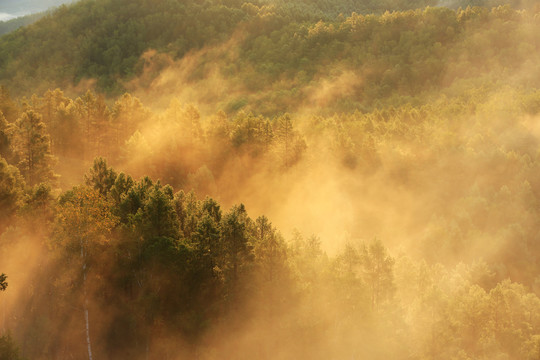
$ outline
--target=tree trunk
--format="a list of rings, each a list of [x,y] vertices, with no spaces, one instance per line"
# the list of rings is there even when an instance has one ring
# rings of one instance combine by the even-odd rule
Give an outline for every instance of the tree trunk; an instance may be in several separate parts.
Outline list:
[[[86,336],[86,340],[88,352],[88,356],[89,360],[93,360],[91,346],[89,326],[88,303],[87,299],[86,282],[86,262],[84,248],[83,244],[81,242],[81,257],[83,261],[82,267],[83,273],[83,281],[84,301],[83,305],[85,320]]]

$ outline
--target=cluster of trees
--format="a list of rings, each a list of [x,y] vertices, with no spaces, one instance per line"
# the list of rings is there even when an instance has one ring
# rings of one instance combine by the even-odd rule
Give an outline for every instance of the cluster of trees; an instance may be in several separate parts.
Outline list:
[[[183,105],[176,100],[161,114],[150,111],[135,97],[127,93],[117,99],[110,107],[103,98],[90,91],[74,100],[66,97],[60,89],[46,91],[42,97],[34,95],[29,99],[22,99],[18,105],[10,97],[7,90],[3,89],[5,95],[0,106],[7,116],[0,116],[0,135],[3,139],[0,154],[9,164],[15,164],[28,185],[33,186],[42,182],[58,180],[53,170],[58,159],[61,163],[58,168],[62,173],[62,163],[75,164],[71,167],[82,174],[95,156],[104,156],[115,164],[122,164],[138,173],[138,169],[165,179],[173,186],[187,186],[207,188],[213,186],[213,179],[223,173],[228,162],[248,158],[278,169],[287,169],[299,161],[306,148],[305,140],[293,125],[293,119],[287,114],[271,119],[249,113],[239,113],[230,120],[224,112],[219,112],[204,124],[198,109],[192,105]],[[164,153],[180,155],[164,160]],[[5,164],[6,173],[11,168]],[[152,144],[148,142],[160,138]]]
[[[25,207],[2,236],[3,250],[0,260],[5,261],[15,243],[23,243],[25,249],[40,248],[39,273],[33,275],[24,286],[16,304],[10,307],[7,323],[21,347],[19,352],[8,334],[0,339],[0,355],[15,360],[22,354],[32,359],[81,357],[92,354],[97,357],[164,358],[172,355],[190,358],[212,359],[223,356],[238,358],[256,353],[263,358],[273,358],[278,345],[280,356],[320,358],[337,357],[414,358],[492,358],[500,355],[512,359],[535,359],[539,356],[540,299],[523,285],[509,280],[500,281],[490,265],[483,261],[447,267],[416,260],[405,255],[392,256],[380,240],[366,242],[350,241],[331,257],[321,249],[321,240],[314,235],[306,238],[297,232],[287,241],[264,215],[252,220],[243,205],[237,205],[224,212],[213,198],[198,199],[194,192],[177,191],[147,177],[136,180],[109,167],[104,159],[97,158],[85,177],[85,183],[63,193],[55,200],[47,190],[39,202],[24,198]],[[166,339],[175,338],[173,347]],[[238,340],[251,334],[246,342]]]
[[[246,16],[239,7],[219,3],[207,4],[202,1],[189,2],[165,1],[156,2],[150,1],[121,1],[101,0],[99,1],[82,1],[70,6],[62,6],[52,14],[43,18],[35,24],[18,30],[2,37],[1,66],[6,79],[13,81],[28,81],[28,76],[49,81],[62,78],[65,84],[88,77],[97,79],[99,88],[114,92],[122,88],[117,79],[128,78],[141,68],[140,55],[148,48],[168,49],[178,56],[183,56],[187,51],[224,40],[232,33],[234,26]],[[24,55],[20,43],[24,37],[25,43],[34,50]],[[14,65],[26,73],[17,75],[18,70],[11,74]]]
[[[536,75],[537,68],[533,63],[539,54],[537,37],[538,15],[531,11],[517,11],[505,6],[491,9],[477,7],[455,10],[444,8],[430,8],[411,11],[363,15],[354,13],[350,16],[313,23],[288,23],[283,26],[253,24],[245,41],[240,46],[241,60],[234,69],[226,68],[232,78],[245,79],[246,86],[253,91],[248,97],[251,108],[270,114],[280,111],[291,111],[298,107],[298,101],[291,103],[291,96],[304,105],[315,107],[313,95],[324,83],[340,89],[326,95],[322,108],[327,114],[358,109],[365,111],[388,105],[398,106],[408,103],[422,104],[432,101],[432,94],[442,92],[452,96],[463,91],[463,87],[491,86],[501,81],[527,87],[539,87]],[[520,78],[521,71],[528,73],[526,77]],[[263,97],[257,92],[266,92]]]
[[[6,35],[0,41],[0,78],[5,85],[17,84],[17,93],[24,94],[56,84],[63,87],[86,78],[96,79],[98,88],[114,94],[121,92],[125,81],[141,74],[145,61],[141,56],[147,50],[154,49],[178,59],[194,50],[219,44],[244,33],[244,38],[230,52],[240,51],[242,61],[231,64],[224,58],[212,59],[223,65],[230,77],[243,79],[249,88],[268,89],[268,81],[275,83],[285,77],[289,79],[288,89],[303,87],[322,76],[333,76],[320,71],[322,67],[352,70],[364,85],[355,90],[354,101],[370,106],[379,97],[389,97],[396,86],[398,95],[415,96],[422,92],[441,88],[459,78],[477,78],[484,73],[485,61],[490,60],[489,69],[498,73],[500,66],[510,71],[524,64],[526,58],[537,51],[537,23],[534,10],[519,12],[505,6],[490,10],[478,7],[455,10],[440,7],[372,15],[359,15],[355,12],[369,14],[374,11],[353,3],[339,9],[340,17],[328,16],[334,12],[327,8],[341,6],[326,3],[306,5],[301,1],[284,4],[225,2],[214,3],[198,2],[182,3],[174,1],[157,3],[141,0],[135,6],[130,2],[102,0],[98,1],[83,1],[68,7],[64,6],[32,25]],[[421,1],[417,5],[404,2],[404,6],[381,6],[397,10],[413,9],[428,5]],[[31,52],[21,50],[21,41],[33,48]],[[205,72],[205,62],[200,62],[200,71]],[[310,9],[316,14],[304,12]]]
[[[467,356],[477,358],[506,354],[509,358],[532,359],[538,356],[538,241],[538,140],[531,132],[540,104],[538,91],[479,89],[452,99],[442,96],[430,105],[387,107],[373,112],[301,117],[285,115],[269,118],[241,112],[229,118],[223,111],[205,119],[196,108],[174,102],[162,113],[153,113],[128,93],[108,106],[103,98],[90,92],[72,101],[57,90],[27,99],[13,100],[4,88],[1,103],[3,144],[0,165],[2,256],[16,257],[15,243],[40,248],[40,270],[16,306],[10,306],[7,322],[25,357],[67,357],[92,351],[103,356],[166,357],[168,335],[184,341],[184,350],[201,358],[212,358],[212,353],[233,351],[208,339],[216,330],[224,339],[247,330],[256,334],[257,351],[269,357],[277,341],[287,354],[301,354],[311,344],[313,358],[334,355],[396,357],[414,354],[422,358]],[[202,195],[214,192],[218,197],[249,184],[254,177],[263,175],[269,182],[303,172],[310,178],[317,163],[340,169],[339,177],[361,179],[367,189],[383,184],[390,197],[405,193],[424,205],[419,209],[407,202],[394,205],[399,213],[413,213],[413,223],[400,225],[399,234],[386,222],[379,228],[370,223],[368,214],[352,207],[360,218],[349,230],[353,239],[380,236],[393,247],[399,241],[409,255],[390,256],[380,240],[366,243],[351,240],[336,254],[329,256],[321,249],[321,239],[296,233],[286,240],[264,215],[252,221],[241,204],[224,213],[219,203]],[[108,155],[123,168],[136,168],[173,181],[174,188],[143,176],[138,180],[110,168],[102,158],[95,161],[82,184],[56,197],[62,167],[55,165],[54,156],[79,162],[92,155]],[[380,203],[380,197],[364,190],[361,204]],[[18,353],[10,335],[1,338],[7,352]],[[352,198],[358,196],[354,182],[342,191]],[[238,351],[253,352],[253,345],[238,343]],[[272,197],[265,188],[255,195],[262,199]],[[297,343],[286,342],[293,334],[302,334]],[[241,328],[227,327],[242,317]]]
[[[73,356],[87,348],[91,355],[91,323],[99,323],[94,351],[110,355],[119,354],[142,358],[152,342],[158,342],[161,332],[170,332],[182,338],[198,340],[203,332],[227,316],[243,314],[246,305],[264,313],[283,314],[299,290],[293,286],[295,277],[310,282],[318,271],[311,262],[324,256],[316,237],[305,240],[298,233],[289,249],[283,238],[265,216],[251,220],[242,204],[224,213],[218,203],[210,197],[199,201],[193,193],[178,192],[147,177],[137,181],[122,173],[118,174],[100,157],[86,175],[85,185],[76,187],[54,200],[47,191],[39,205],[27,199],[27,206],[31,207],[32,224],[24,226],[24,216],[20,217],[19,230],[9,229],[2,238],[9,244],[12,236],[21,236],[26,245],[35,247],[44,241],[50,250],[44,250],[44,274],[33,279],[28,287],[36,290],[19,305],[25,308],[31,304],[32,312],[17,315],[18,320],[13,325],[17,334],[24,337],[31,331],[42,335],[24,340],[24,355],[39,359],[44,354],[58,358]],[[387,299],[386,291],[392,285],[392,261],[379,241],[363,250],[361,262],[369,282],[373,308]],[[75,333],[86,327],[86,341],[68,342],[68,328],[60,326],[68,308],[81,306],[84,316],[72,319]],[[31,235],[37,223],[47,228],[39,233],[43,238],[34,239]],[[109,311],[115,315],[107,319],[101,317]]]
[[[392,189],[398,187],[426,205],[416,210],[404,238],[412,237],[417,224],[422,224],[424,232],[409,242],[417,253],[431,261],[451,264],[463,260],[471,261],[481,255],[494,265],[499,281],[509,277],[532,287],[538,279],[534,271],[539,249],[535,237],[538,227],[537,208],[540,180],[538,176],[538,140],[530,131],[535,128],[531,119],[539,113],[540,96],[536,90],[497,90],[480,88],[455,98],[442,97],[428,105],[389,107],[369,112],[303,117],[285,114],[271,118],[242,112],[230,117],[223,112],[203,117],[196,107],[174,101],[162,113],[149,110],[135,97],[125,94],[108,106],[103,97],[90,92],[72,101],[58,89],[29,99],[12,100],[4,89],[0,109],[7,115],[1,117],[0,178],[3,190],[1,228],[9,226],[12,217],[24,207],[24,196],[39,200],[45,191],[40,184],[49,183],[54,188],[76,185],[95,156],[104,156],[115,166],[138,177],[150,176],[161,179],[175,188],[215,196],[229,204],[238,201],[245,192],[269,201],[268,192],[279,191],[286,197],[289,190],[277,185],[284,180],[298,182],[321,176],[316,169],[328,167],[328,172],[344,179],[357,177],[373,189],[385,183]],[[373,223],[361,221],[345,229],[356,237],[367,238],[380,233],[388,240],[396,235],[382,225]],[[343,192],[349,198],[358,197],[359,187],[346,185]],[[411,212],[409,201],[391,206],[398,212]],[[488,238],[494,246],[489,254],[478,252]],[[378,200],[363,194],[364,202],[377,204]]]
[[[242,108],[271,116],[308,104],[323,80],[347,89],[332,95],[324,103],[325,111],[370,110],[384,104],[424,103],[430,101],[430,93],[444,91],[450,95],[457,93],[465,86],[496,83],[502,77],[519,85],[537,86],[538,40],[538,16],[534,9],[517,11],[506,5],[492,8],[472,7],[454,10],[444,7],[433,7],[376,14],[358,8],[359,4],[347,4],[339,16],[304,15],[301,9],[308,6],[300,2],[275,3],[203,2],[182,3],[174,1],[150,2],[141,0],[135,6],[132,2],[102,0],[81,2],[60,9],[33,25],[3,36],[0,41],[0,81],[21,95],[43,92],[53,84],[66,89],[84,79],[96,79],[98,90],[117,97],[132,80],[143,74],[151,59],[142,54],[151,49],[170,59],[157,67],[165,67],[173,60],[191,56],[197,50],[229,43],[227,50],[202,56],[197,61],[189,81],[196,82],[212,73],[217,66],[230,83],[240,82],[249,92],[222,100],[230,105],[224,111],[235,111]],[[332,12],[322,3],[308,8],[327,14]],[[23,51],[22,42],[33,51]],[[526,76],[513,76],[517,73],[526,72]],[[158,76],[158,71],[144,76]],[[148,81],[140,86],[150,86]],[[282,10],[290,7],[298,10]]]
[[[488,259],[500,280],[509,277],[535,288],[538,278],[533,270],[538,262],[539,243],[536,239],[539,190],[538,165],[538,139],[533,127],[538,111],[531,105],[538,100],[536,91],[526,93],[508,89],[496,95],[489,91],[463,94],[461,98],[452,100],[445,97],[422,107],[403,106],[386,108],[367,113],[340,114],[329,117],[313,117],[306,127],[308,144],[314,146],[324,144],[332,159],[354,173],[372,177],[373,187],[379,182],[384,183],[387,192],[401,200],[404,192],[423,205],[421,209],[414,209],[414,220],[410,221],[414,247],[426,260],[450,264],[467,259],[472,261],[479,256]],[[392,205],[397,213],[408,213],[410,206]],[[367,222],[358,225],[359,229],[371,225]],[[420,234],[413,228],[422,223]],[[490,251],[486,251],[488,242]]]
[[[33,14],[19,17],[9,20],[0,22],[0,35],[3,35],[13,31],[21,27],[30,25],[31,24],[42,18],[46,14],[43,12]]]

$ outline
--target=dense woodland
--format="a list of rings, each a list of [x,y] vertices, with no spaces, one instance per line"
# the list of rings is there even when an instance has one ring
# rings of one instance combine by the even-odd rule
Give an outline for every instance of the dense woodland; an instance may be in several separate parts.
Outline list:
[[[540,359],[540,37],[540,14],[532,3],[449,3],[447,8],[423,1],[292,1],[286,2],[85,0],[63,7],[31,25],[0,36],[0,359],[517,359]]]
[[[26,96],[55,87],[68,88],[92,78],[100,91],[119,96],[131,87],[135,78],[143,84],[150,81],[171,61],[188,57],[203,49],[215,48],[199,55],[186,81],[195,83],[205,77],[212,68],[218,68],[225,81],[247,93],[228,100],[233,111],[247,105],[256,112],[282,111],[295,105],[287,103],[291,97],[297,100],[309,100],[306,93],[323,79],[336,83],[351,75],[363,80],[346,84],[347,96],[338,96],[334,101],[348,110],[363,109],[392,98],[393,102],[408,103],[411,96],[423,98],[429,93],[448,87],[460,80],[493,76],[497,78],[515,77],[522,67],[528,67],[530,82],[537,82],[538,18],[534,10],[513,10],[509,5],[493,8],[477,7],[454,10],[442,7],[367,15],[366,2],[336,2],[332,7],[324,1],[316,2],[317,6],[301,6],[302,2],[272,3],[246,3],[232,0],[219,2],[195,1],[191,2],[161,1],[88,0],[80,2],[75,6],[64,6],[35,24],[8,34],[0,39],[0,78],[13,94]],[[407,1],[408,6],[414,9],[430,3]],[[389,4],[384,8],[399,9],[397,4]]]

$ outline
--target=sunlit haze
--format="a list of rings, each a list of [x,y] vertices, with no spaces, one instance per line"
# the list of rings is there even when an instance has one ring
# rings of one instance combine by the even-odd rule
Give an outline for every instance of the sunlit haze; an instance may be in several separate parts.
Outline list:
[[[0,27],[0,107],[0,360],[39,359],[274,359],[531,360],[540,359],[540,8],[535,1],[339,0],[252,0],[82,0]],[[0,21],[65,4],[61,1],[42,3],[8,1],[0,6]]]

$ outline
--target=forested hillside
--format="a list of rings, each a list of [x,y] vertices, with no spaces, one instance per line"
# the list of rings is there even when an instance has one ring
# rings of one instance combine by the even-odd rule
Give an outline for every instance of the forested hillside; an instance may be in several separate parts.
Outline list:
[[[72,0],[3,0],[0,6],[0,12],[5,13],[16,15],[18,16],[41,12],[60,5],[73,2]]]
[[[540,14],[532,2],[470,4],[390,1],[166,1],[82,0],[0,38],[0,359],[539,359],[540,353],[540,50]]]
[[[538,54],[538,21],[534,11],[516,11],[507,6],[490,9],[477,7],[454,11],[447,8],[430,8],[377,15],[361,14],[374,9],[336,2],[332,10],[326,2],[308,7],[292,1],[285,5],[228,1],[217,3],[208,2],[146,1],[99,0],[78,2],[75,6],[64,7],[33,25],[2,37],[0,41],[0,81],[18,95],[30,95],[37,91],[42,93],[53,85],[69,88],[95,81],[98,90],[118,95],[136,85],[147,89],[158,74],[177,60],[189,61],[191,71],[183,80],[189,84],[211,76],[219,76],[238,92],[247,93],[243,98],[230,99],[234,108],[245,102],[258,106],[265,102],[275,103],[276,110],[281,111],[289,98],[306,100],[307,93],[322,80],[334,83],[347,78],[347,95],[338,100],[349,110],[393,97],[421,97],[426,92],[441,91],[460,80],[496,80],[502,75],[513,76],[526,70],[534,86],[537,59],[530,57]],[[428,5],[421,2],[407,2],[412,9]],[[243,99],[257,94],[262,99]],[[399,6],[388,4],[385,8],[394,9]]]
[[[3,35],[24,26],[31,24],[35,22],[47,14],[43,12],[39,12],[34,14],[23,16],[13,19],[5,21],[0,21],[0,35]]]

